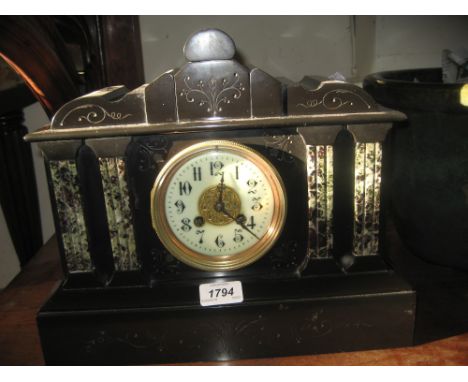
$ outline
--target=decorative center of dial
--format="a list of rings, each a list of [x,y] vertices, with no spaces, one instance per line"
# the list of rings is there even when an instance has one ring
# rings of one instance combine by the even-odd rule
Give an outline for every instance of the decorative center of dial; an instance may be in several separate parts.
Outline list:
[[[241,208],[241,201],[239,196],[234,189],[225,185],[219,186],[208,187],[200,196],[198,206],[200,215],[204,218],[205,222],[220,226],[231,223],[234,220],[229,216],[236,217],[239,215]]]

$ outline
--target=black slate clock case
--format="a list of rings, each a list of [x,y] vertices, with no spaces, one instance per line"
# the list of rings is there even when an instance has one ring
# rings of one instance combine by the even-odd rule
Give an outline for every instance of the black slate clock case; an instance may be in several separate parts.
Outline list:
[[[267,139],[270,135],[260,130],[253,129],[248,131],[214,132],[202,134],[187,134],[182,137],[173,137],[166,140],[167,144],[174,148],[173,152],[178,152],[182,148],[195,142],[199,142],[222,139],[244,144],[265,156],[276,169],[283,180],[287,193],[295,196],[288,201],[289,212],[283,231],[270,256],[262,258],[246,268],[227,272],[216,272],[198,271],[178,261],[175,269],[173,264],[167,268],[167,258],[174,259],[167,252],[155,233],[147,213],[150,209],[150,195],[157,171],[153,172],[150,176],[137,165],[142,162],[140,146],[151,146],[154,136],[136,138],[129,146],[128,155],[128,178],[136,191],[133,200],[138,200],[138,206],[134,204],[135,234],[143,258],[152,259],[151,267],[153,274],[146,275],[153,280],[177,280],[181,277],[186,277],[202,279],[223,277],[227,278],[246,277],[284,277],[288,275],[292,277],[297,273],[302,264],[306,262],[307,246],[307,214],[302,213],[307,209],[307,178],[305,164],[291,155],[286,159],[277,155],[269,155],[272,151],[260,140]],[[151,253],[164,253],[166,260],[160,261],[160,257],[155,261]],[[278,136],[284,139],[291,136],[277,131]],[[159,166],[163,165],[167,162],[163,160]]]
[[[382,143],[392,123],[405,118],[401,113],[381,107],[359,87],[340,81],[320,81],[306,76],[299,84],[278,80],[257,68],[250,69],[234,61],[235,47],[230,37],[218,30],[204,30],[189,37],[184,50],[188,63],[130,92],[120,86],[103,89],[67,103],[55,115],[50,126],[27,136],[29,141],[38,143],[45,156],[65,280],[38,313],[38,325],[45,359],[48,364],[118,364],[161,363],[307,354],[410,345],[413,337],[415,292],[386,265],[382,234],[384,224],[381,201],[386,186],[382,173],[385,154]],[[172,156],[190,144],[218,138],[241,143],[262,154],[276,169],[284,182],[288,207],[285,226],[273,248],[257,262],[235,271],[210,272],[193,269],[174,258],[162,245],[151,224],[150,194],[157,174]],[[225,280],[242,282],[244,301],[237,304],[202,307],[199,296],[199,284]]]

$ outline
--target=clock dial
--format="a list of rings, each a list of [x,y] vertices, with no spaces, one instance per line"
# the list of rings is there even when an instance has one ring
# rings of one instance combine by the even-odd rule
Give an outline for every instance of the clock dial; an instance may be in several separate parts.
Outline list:
[[[228,141],[209,141],[191,146],[172,158],[161,171],[156,180],[152,194],[152,211],[153,225],[162,242],[172,254],[191,266],[207,270],[231,270],[245,266],[258,259],[273,245],[283,226],[286,206],[282,181],[273,166],[262,156],[245,146]]]

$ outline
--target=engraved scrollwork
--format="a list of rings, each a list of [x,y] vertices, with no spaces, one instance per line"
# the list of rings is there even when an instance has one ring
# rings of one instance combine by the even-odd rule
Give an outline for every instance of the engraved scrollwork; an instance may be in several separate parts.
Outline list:
[[[295,340],[297,344],[302,343],[304,339],[321,337],[327,335],[333,331],[332,324],[325,316],[323,309],[319,309],[308,314],[304,320],[296,326],[291,327],[291,334]]]
[[[290,163],[294,162],[294,157],[292,154],[293,139],[292,135],[274,134],[269,134],[265,133],[263,137],[265,144],[265,146],[268,150],[269,155],[277,159],[278,161],[283,162]]]
[[[344,89],[336,89],[328,92],[323,95],[322,99],[316,98],[309,99],[304,102],[306,103],[299,103],[295,106],[306,108],[304,109],[310,109],[315,108],[321,105],[328,110],[337,110],[347,105],[352,108],[357,107],[363,106],[367,109],[371,109],[371,105],[360,95],[352,91]]]
[[[295,241],[289,241],[284,243],[280,246],[275,246],[271,252],[269,256],[270,262],[273,268],[278,270],[281,269],[295,269],[298,265],[298,243]]]
[[[167,154],[169,142],[167,138],[163,136],[159,136],[154,138],[149,141],[140,141],[138,148],[138,170],[143,171],[155,170],[159,164],[163,163]]]
[[[71,114],[76,112],[81,110],[81,112],[77,119],[77,122],[86,122],[94,125],[102,123],[107,117],[115,121],[120,121],[125,119],[133,115],[129,113],[123,114],[119,112],[109,112],[103,107],[99,105],[91,104],[86,104],[74,108],[67,113],[65,115],[60,122],[60,126],[63,126],[65,121]],[[84,111],[91,109],[90,111],[86,112]]]
[[[228,321],[206,322],[200,326],[207,326],[209,331],[213,336],[208,340],[211,342],[213,338],[216,339],[216,351],[218,355],[223,357],[230,356],[235,349],[232,348],[233,339],[238,338],[239,335],[248,336],[251,341],[253,339],[264,330],[263,326],[259,325],[263,319],[262,314],[250,320],[242,320],[238,322]],[[246,332],[250,328],[254,328],[254,330]],[[242,352],[242,349],[238,350]]]
[[[151,249],[152,266],[152,270],[154,274],[159,276],[166,275],[179,275],[181,271],[181,267],[182,263],[174,257],[167,251],[163,249]]]
[[[222,104],[230,104],[241,97],[243,92],[246,90],[244,84],[240,81],[240,77],[238,73],[234,73],[231,79],[223,78],[219,80],[212,78],[207,81],[200,80],[196,83],[191,83],[191,77],[187,76],[183,79],[185,87],[179,93],[181,97],[184,97],[186,102],[198,104],[199,107],[206,107],[206,111],[212,116],[216,116],[223,111]]]
[[[165,349],[166,336],[165,334],[157,335],[152,334],[149,330],[139,331],[135,331],[124,333],[121,335],[112,335],[103,330],[102,330],[97,333],[95,337],[84,342],[85,350],[88,353],[94,353],[101,350],[99,348],[117,344],[122,344],[134,349],[148,349],[157,347],[161,351]]]

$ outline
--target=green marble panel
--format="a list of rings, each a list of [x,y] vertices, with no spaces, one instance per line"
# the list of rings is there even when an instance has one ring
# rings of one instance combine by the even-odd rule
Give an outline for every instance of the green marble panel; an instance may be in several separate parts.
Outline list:
[[[332,256],[331,250],[333,245],[332,223],[333,203],[333,147],[328,145],[321,145],[317,146],[307,145],[307,152],[308,189],[309,217],[309,245],[311,258],[327,258]]]
[[[89,252],[87,235],[80,195],[77,170],[75,161],[69,160],[60,160],[58,161],[49,161],[49,165],[53,186],[56,205],[64,251],[64,255],[68,272],[92,272],[92,265]]]
[[[125,178],[125,161],[121,158],[99,158],[99,162],[106,207],[108,223],[115,268],[120,271],[137,270],[140,266],[136,252],[131,212],[129,204],[128,188]]]
[[[355,151],[355,178],[354,201],[354,233],[353,254],[356,256],[365,256],[374,255],[378,254],[379,234],[380,195],[381,191],[381,176],[382,148],[381,143],[357,143]]]

